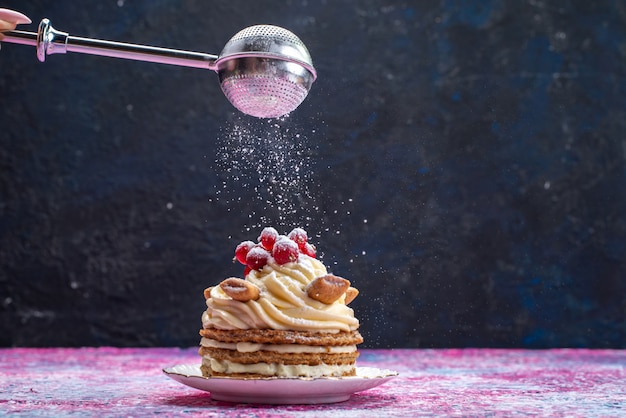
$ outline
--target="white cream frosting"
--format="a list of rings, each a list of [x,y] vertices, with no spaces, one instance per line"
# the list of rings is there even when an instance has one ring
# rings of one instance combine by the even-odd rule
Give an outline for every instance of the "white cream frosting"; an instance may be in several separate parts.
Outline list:
[[[332,304],[325,304],[309,297],[304,288],[316,278],[328,274],[325,266],[317,259],[301,254],[296,262],[279,265],[271,260],[260,271],[252,270],[245,278],[260,289],[260,299],[246,302],[235,301],[223,292],[220,286],[213,287],[207,300],[207,309],[202,316],[203,328],[232,329],[266,329],[327,332],[352,331],[358,329],[359,325],[352,309],[345,305],[345,295]]]

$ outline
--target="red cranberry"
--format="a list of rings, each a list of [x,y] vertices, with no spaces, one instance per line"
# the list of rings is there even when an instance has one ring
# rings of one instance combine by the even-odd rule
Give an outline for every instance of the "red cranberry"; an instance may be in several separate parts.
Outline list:
[[[266,250],[271,251],[279,235],[276,229],[272,227],[265,227],[261,233],[258,239],[261,244]]]
[[[316,258],[316,247],[309,243],[305,243],[305,244],[302,249],[301,247],[301,252],[306,255],[313,258]]]
[[[295,228],[288,234],[288,238],[292,240],[297,244],[300,249],[302,249],[307,242],[308,240],[307,234],[305,230],[301,228]]]
[[[284,264],[297,261],[299,253],[298,247],[296,243],[290,240],[281,239],[276,242],[273,249],[272,255],[277,264],[281,265]]]
[[[250,241],[243,241],[236,247],[235,254],[236,259],[242,264],[245,265],[247,264],[246,259],[248,252],[256,245],[254,242]]]
[[[270,256],[269,252],[260,246],[256,246],[250,250],[246,257],[246,264],[252,269],[257,270],[261,270],[267,263]]]

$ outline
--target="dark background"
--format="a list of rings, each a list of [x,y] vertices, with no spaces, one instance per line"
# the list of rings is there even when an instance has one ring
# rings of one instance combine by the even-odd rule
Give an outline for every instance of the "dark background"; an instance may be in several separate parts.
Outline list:
[[[233,33],[253,24],[276,24],[295,32],[308,47],[319,75],[306,101],[285,120],[255,120],[236,111],[220,91],[217,75],[210,71],[74,54],[49,56],[44,64],[37,62],[34,47],[3,43],[0,61],[0,346],[149,346],[196,346],[204,302],[203,289],[241,271],[231,260],[236,243],[257,237],[263,225],[273,225],[286,234],[293,226],[304,226],[332,272],[350,279],[362,292],[352,305],[361,321],[366,347],[626,347],[626,3],[619,2],[560,1],[479,2],[118,0],[95,2],[15,0],[0,5],[25,12],[35,23],[21,28],[32,31],[43,16],[69,34],[218,54]]]

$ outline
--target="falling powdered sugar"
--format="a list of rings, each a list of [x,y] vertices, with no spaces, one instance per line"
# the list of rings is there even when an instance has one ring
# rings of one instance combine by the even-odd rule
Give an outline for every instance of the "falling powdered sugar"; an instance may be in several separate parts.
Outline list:
[[[294,224],[307,227],[319,209],[310,191],[314,184],[312,151],[306,137],[285,121],[286,118],[276,119],[247,119],[237,118],[223,130],[216,159],[216,163],[223,177],[220,189],[214,191],[214,200],[223,202],[231,210],[239,210],[248,215],[247,229],[254,229],[269,225],[289,227]]]

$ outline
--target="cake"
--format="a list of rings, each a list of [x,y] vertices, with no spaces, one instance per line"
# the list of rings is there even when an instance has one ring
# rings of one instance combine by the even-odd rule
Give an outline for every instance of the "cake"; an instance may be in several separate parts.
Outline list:
[[[359,293],[346,279],[329,273],[323,263],[317,259],[315,247],[309,243],[306,232],[301,228],[296,228],[287,235],[280,235],[272,226],[262,230],[257,242],[245,241],[236,246],[234,259],[245,265],[244,278],[230,277],[204,291],[207,308],[202,315],[201,339],[199,353],[202,358],[201,370],[204,376],[224,376],[242,378],[338,377],[356,375],[355,363],[359,354],[356,346],[364,340],[358,331],[359,322],[348,305]]]

